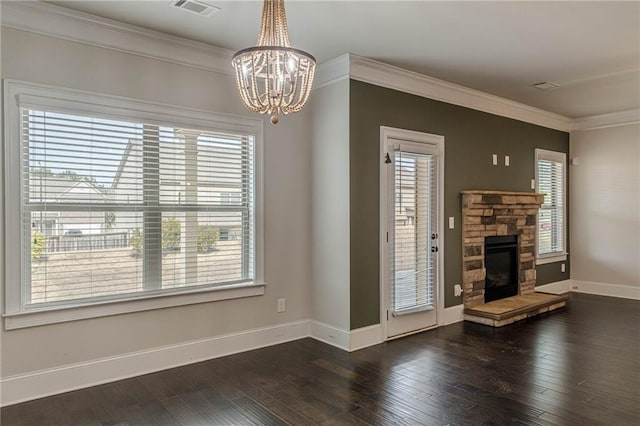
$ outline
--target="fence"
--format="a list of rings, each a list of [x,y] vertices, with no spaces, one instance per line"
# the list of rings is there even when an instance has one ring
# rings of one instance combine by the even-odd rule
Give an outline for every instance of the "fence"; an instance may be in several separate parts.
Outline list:
[[[128,232],[117,232],[115,233],[104,233],[98,234],[76,235],[48,236],[46,240],[46,252],[50,253],[76,251],[84,251],[123,248],[128,246]]]

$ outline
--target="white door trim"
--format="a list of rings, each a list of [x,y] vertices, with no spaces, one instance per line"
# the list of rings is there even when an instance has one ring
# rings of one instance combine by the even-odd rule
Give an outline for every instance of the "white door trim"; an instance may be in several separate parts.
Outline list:
[[[380,215],[379,226],[379,271],[380,277],[379,281],[380,297],[380,323],[382,327],[382,336],[384,340],[389,340],[387,319],[388,305],[388,293],[386,289],[386,280],[388,275],[386,230],[388,221],[387,202],[387,176],[388,168],[385,163],[385,155],[387,151],[387,145],[390,139],[397,139],[414,143],[434,145],[438,152],[438,186],[437,190],[438,210],[438,227],[440,256],[438,256],[438,271],[436,287],[436,326],[441,324],[440,318],[444,315],[444,248],[445,244],[444,231],[444,176],[445,154],[445,136],[396,128],[380,126],[380,150],[379,211]]]

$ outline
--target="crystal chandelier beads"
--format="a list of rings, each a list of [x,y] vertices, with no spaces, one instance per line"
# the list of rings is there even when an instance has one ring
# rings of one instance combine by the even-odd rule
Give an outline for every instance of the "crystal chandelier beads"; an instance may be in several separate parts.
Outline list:
[[[316,63],[315,58],[308,53],[290,46],[284,4],[284,0],[265,0],[262,15],[261,29],[256,46],[238,51],[232,59],[237,84],[241,99],[247,108],[254,112],[271,115],[271,123],[276,124],[279,120],[279,115],[294,113],[301,110],[309,97],[314,76]]]

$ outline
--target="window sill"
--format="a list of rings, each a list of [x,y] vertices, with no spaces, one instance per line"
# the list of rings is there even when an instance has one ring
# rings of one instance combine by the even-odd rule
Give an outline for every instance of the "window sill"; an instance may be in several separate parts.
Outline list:
[[[564,254],[557,254],[549,255],[542,257],[537,257],[536,260],[536,265],[540,265],[552,263],[557,262],[566,261],[567,259],[567,253],[562,253]]]
[[[89,305],[79,306],[68,306],[45,310],[7,314],[3,315],[6,330],[10,330],[85,319],[152,310],[171,307],[248,297],[263,295],[266,283],[253,283],[247,284],[226,286],[206,289],[200,289],[189,292],[184,292],[179,294],[148,296]]]

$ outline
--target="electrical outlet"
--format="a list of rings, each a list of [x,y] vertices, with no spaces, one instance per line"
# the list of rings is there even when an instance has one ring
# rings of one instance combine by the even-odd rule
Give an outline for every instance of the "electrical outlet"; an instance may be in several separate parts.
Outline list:
[[[498,164],[498,155],[496,154],[492,154],[492,164],[495,166],[499,165]]]
[[[531,179],[531,189],[535,190],[536,186],[536,184],[535,179]]]
[[[455,227],[455,221],[454,217],[449,217],[448,220],[448,225],[449,229],[454,229]]]
[[[510,158],[509,156],[505,156],[504,161],[505,166],[510,166]]]
[[[565,263],[562,263],[561,266],[561,271],[562,273],[566,272],[566,267]]]
[[[454,295],[457,297],[461,296],[461,295],[463,291],[460,285],[455,285],[454,288]]]
[[[286,308],[286,299],[284,298],[281,298],[277,299],[277,312],[280,313],[285,312]]]

